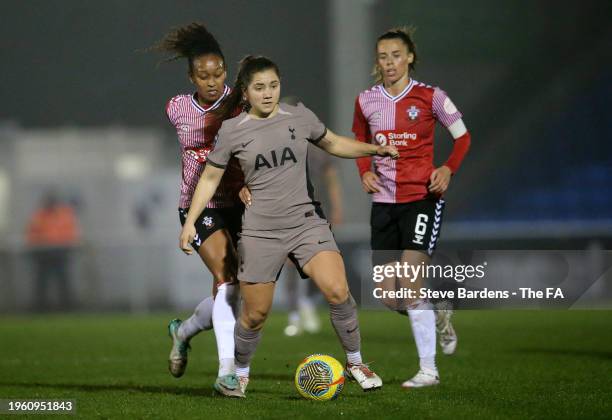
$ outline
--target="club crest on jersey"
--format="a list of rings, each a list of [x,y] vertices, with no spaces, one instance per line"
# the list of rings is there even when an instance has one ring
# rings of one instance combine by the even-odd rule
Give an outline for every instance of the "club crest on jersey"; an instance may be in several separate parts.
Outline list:
[[[207,229],[211,229],[214,225],[213,218],[209,216],[207,216],[203,218],[203,223]]]
[[[380,145],[385,146],[387,145],[387,137],[382,133],[377,133],[375,137],[376,140]]]
[[[407,109],[407,113],[409,118],[412,120],[416,120],[418,117],[420,111],[419,110],[416,106],[412,105],[411,107]]]
[[[295,132],[295,128],[293,128],[290,126],[289,125],[288,129],[291,135],[291,140],[295,140],[296,139]]]

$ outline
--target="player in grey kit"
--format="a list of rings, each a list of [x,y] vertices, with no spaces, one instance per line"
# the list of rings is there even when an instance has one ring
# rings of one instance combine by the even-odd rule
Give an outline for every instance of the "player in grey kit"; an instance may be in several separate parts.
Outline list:
[[[237,157],[245,176],[245,183],[251,192],[252,200],[243,217],[243,228],[238,247],[240,258],[238,274],[243,302],[242,312],[235,328],[235,352],[236,372],[243,394],[248,382],[250,362],[261,336],[261,331],[272,304],[275,284],[286,258],[290,258],[313,280],[329,303],[331,322],[341,342],[347,358],[346,372],[349,377],[355,379],[364,390],[380,388],[383,381],[362,362],[360,347],[361,341],[355,301],[349,291],[343,262],[328,223],[314,203],[306,166],[308,142],[312,143],[331,154],[346,158],[353,158],[376,155],[397,158],[399,154],[394,146],[378,146],[359,142],[334,134],[321,123],[313,112],[302,105],[294,106],[279,104],[280,92],[280,77],[278,67],[268,58],[248,56],[242,61],[234,90],[219,112],[229,112],[242,102],[248,111],[224,122],[219,132],[215,149],[208,155],[208,164],[199,181],[180,238],[180,247],[187,255],[192,253],[190,245],[195,235],[195,222],[215,192],[230,158]]]

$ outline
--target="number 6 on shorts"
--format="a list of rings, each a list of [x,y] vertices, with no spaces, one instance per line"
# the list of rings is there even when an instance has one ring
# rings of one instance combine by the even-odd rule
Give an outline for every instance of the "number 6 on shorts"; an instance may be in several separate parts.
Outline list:
[[[429,219],[428,215],[423,213],[419,213],[417,217],[415,227],[415,236],[412,242],[423,246],[423,241],[427,228],[427,223]]]

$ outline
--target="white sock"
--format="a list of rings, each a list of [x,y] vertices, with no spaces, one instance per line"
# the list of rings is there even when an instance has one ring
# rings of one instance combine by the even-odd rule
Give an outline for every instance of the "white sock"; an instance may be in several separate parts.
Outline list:
[[[249,377],[250,370],[250,366],[242,367],[238,367],[237,365],[236,370],[236,376],[243,377]]]
[[[235,308],[237,307],[238,295],[239,290],[237,285],[222,283],[218,288],[217,294],[213,306],[212,317],[217,345],[219,361],[220,361],[219,370],[219,376],[222,376],[225,371],[222,361],[228,359],[234,360],[234,329],[236,320],[235,313]]]
[[[234,359],[233,357],[231,358],[220,359],[219,364],[219,368],[218,375],[219,377],[231,374],[235,372]]]
[[[178,331],[178,337],[184,341],[188,341],[200,332],[204,330],[209,330],[213,328],[213,323],[212,318],[214,298],[210,295],[199,303],[191,317],[180,324]]]
[[[361,365],[362,363],[362,357],[360,352],[359,351],[357,352],[349,353],[348,351],[346,354],[347,358],[347,362],[352,365]]]
[[[411,307],[407,311],[409,316],[420,362],[420,368],[437,371],[435,363],[436,344],[435,314],[431,305],[427,302],[420,300],[409,306]]]

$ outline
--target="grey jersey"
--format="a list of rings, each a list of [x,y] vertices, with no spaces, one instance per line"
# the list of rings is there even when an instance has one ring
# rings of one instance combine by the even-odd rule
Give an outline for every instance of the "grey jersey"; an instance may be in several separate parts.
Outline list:
[[[208,155],[208,164],[224,169],[232,156],[237,158],[245,176],[245,182],[252,194],[252,205],[245,210],[243,225],[244,230],[267,230],[291,228],[302,225],[307,217],[313,217],[317,203],[313,200],[313,193],[307,174],[308,142],[317,143],[326,134],[326,129],[313,112],[301,104],[294,106],[280,103],[277,115],[264,119],[256,119],[244,113],[223,122],[219,132],[214,150]]]

